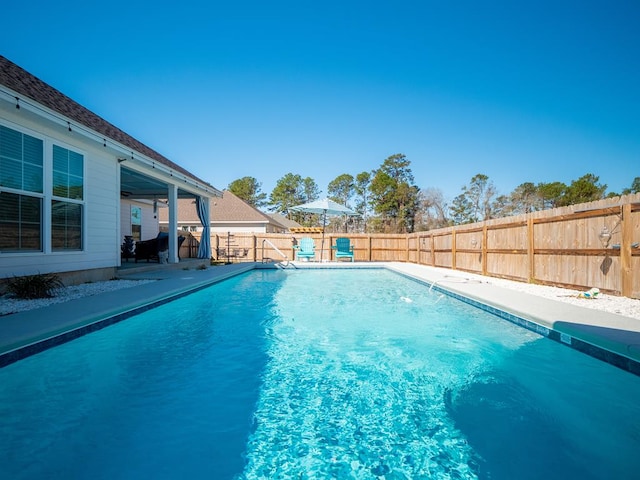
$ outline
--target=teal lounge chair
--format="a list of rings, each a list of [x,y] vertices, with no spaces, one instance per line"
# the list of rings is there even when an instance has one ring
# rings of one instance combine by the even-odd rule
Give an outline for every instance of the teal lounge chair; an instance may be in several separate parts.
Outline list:
[[[331,248],[335,250],[335,256],[336,260],[344,258],[349,258],[353,263],[354,259],[353,247],[350,243],[350,239],[345,237],[340,237],[336,239],[336,245],[331,247]]]
[[[299,244],[294,246],[294,249],[296,249],[296,257],[298,260],[303,259],[313,259],[315,256],[315,244],[313,239],[308,237],[304,237],[300,239]]]

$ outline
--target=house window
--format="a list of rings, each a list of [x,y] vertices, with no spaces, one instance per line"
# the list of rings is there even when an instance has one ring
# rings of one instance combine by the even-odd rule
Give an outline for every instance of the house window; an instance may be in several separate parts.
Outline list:
[[[52,200],[52,223],[51,227],[52,235],[52,250],[82,250],[82,205],[56,200]]]
[[[42,198],[4,192],[0,192],[0,251],[42,251],[42,231],[41,227],[42,209]]]
[[[84,179],[84,157],[80,154],[54,144],[53,149],[53,181],[52,190],[53,196],[51,204],[51,242],[52,250],[82,250],[82,230]]]
[[[67,149],[54,145],[53,148],[53,196],[69,199],[78,200],[83,200],[83,169],[84,159],[83,155],[77,153]]]
[[[42,209],[43,187],[43,141],[31,136],[0,125],[0,251],[42,251]]]

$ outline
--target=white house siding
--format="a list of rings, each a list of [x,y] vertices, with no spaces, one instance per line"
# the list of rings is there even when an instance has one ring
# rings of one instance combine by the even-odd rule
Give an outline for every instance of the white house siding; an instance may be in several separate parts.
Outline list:
[[[91,158],[90,168],[87,168],[87,187],[88,195],[86,225],[87,252],[90,256],[86,257],[93,263],[97,263],[101,266],[116,266],[119,260],[118,233],[114,231],[113,225],[118,225],[119,184],[118,180],[119,172],[116,161],[112,158],[101,156],[98,151]]]
[[[51,252],[49,247],[44,252],[24,253],[0,253],[0,278],[10,278],[14,276],[56,272],[67,272],[118,266],[119,259],[119,248],[118,235],[112,226],[117,225],[119,203],[118,180],[119,171],[116,157],[103,150],[101,145],[87,141],[59,126],[34,121],[31,115],[21,114],[19,110],[2,108],[0,112],[0,122],[5,126],[44,140],[45,157],[45,190],[50,189],[51,175],[52,149],[53,144],[74,150],[84,155],[84,198],[83,251]],[[46,235],[48,222],[46,217],[43,221],[43,242],[45,246],[49,244]]]

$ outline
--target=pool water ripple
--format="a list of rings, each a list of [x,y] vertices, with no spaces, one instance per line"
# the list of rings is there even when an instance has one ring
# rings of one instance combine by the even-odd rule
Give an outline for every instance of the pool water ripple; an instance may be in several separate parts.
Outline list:
[[[387,478],[473,478],[474,453],[447,414],[444,400],[446,389],[454,385],[464,385],[477,370],[485,368],[487,361],[469,338],[435,334],[427,344],[416,333],[428,334],[429,330],[441,332],[448,330],[443,324],[428,326],[420,303],[421,297],[431,309],[434,303],[419,289],[407,283],[401,293],[416,298],[412,302],[400,301],[399,292],[388,292],[376,283],[361,289],[367,297],[380,300],[364,312],[352,289],[333,289],[334,302],[321,295],[323,309],[312,308],[303,299],[297,302],[290,297],[302,279],[296,278],[278,291],[280,323],[274,326],[274,339],[256,413],[257,429],[250,440],[245,478],[272,478],[280,474],[287,478],[374,478],[383,475]],[[521,341],[534,341],[538,336],[526,333]],[[445,301],[438,308],[444,311],[448,308]],[[458,363],[452,368],[451,357]],[[433,355],[433,350],[447,352]]]
[[[635,478],[640,468],[640,378],[503,320],[394,273],[384,270],[256,271],[240,275],[104,329],[0,369],[0,478],[23,479],[249,479],[495,479]]]
[[[612,450],[600,454],[562,429],[584,424],[570,409],[591,399],[572,389],[583,382],[566,376],[604,367],[603,377],[610,375],[631,383],[631,391],[640,392],[637,378],[588,358],[482,311],[440,295],[408,280],[380,275],[366,278],[315,271],[312,276],[291,275],[278,292],[274,304],[279,319],[272,327],[269,357],[256,410],[256,429],[248,443],[246,467],[241,479],[284,478],[398,479],[545,478],[598,478],[615,464],[620,478],[628,478],[637,462],[629,454],[622,465],[610,457]],[[584,457],[606,462],[607,467],[585,465]],[[584,408],[587,415],[593,415],[599,402]],[[576,360],[577,366],[562,370],[562,364]],[[624,406],[638,412],[627,399]],[[610,378],[604,382],[611,390],[613,383]],[[556,401],[559,411],[550,409]],[[548,385],[558,387],[557,394]]]

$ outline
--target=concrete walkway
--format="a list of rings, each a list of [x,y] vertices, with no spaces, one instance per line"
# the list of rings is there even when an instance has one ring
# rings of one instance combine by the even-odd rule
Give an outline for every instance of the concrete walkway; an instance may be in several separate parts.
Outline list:
[[[484,306],[491,307],[542,326],[541,333],[546,329],[554,330],[547,336],[640,375],[640,320],[573,305],[493,285],[488,277],[483,281],[465,281],[465,272],[404,263],[367,263],[294,263],[288,268],[352,268],[385,267],[435,286],[470,299]],[[239,263],[198,270],[195,264],[188,269],[168,268],[121,271],[119,276],[124,279],[152,279],[157,281],[56,304],[47,307],[0,317],[0,353],[5,359],[0,366],[16,360],[8,357],[24,347],[68,332],[81,331],[107,318],[118,317],[122,318],[166,300],[255,268],[270,267],[259,263]]]

